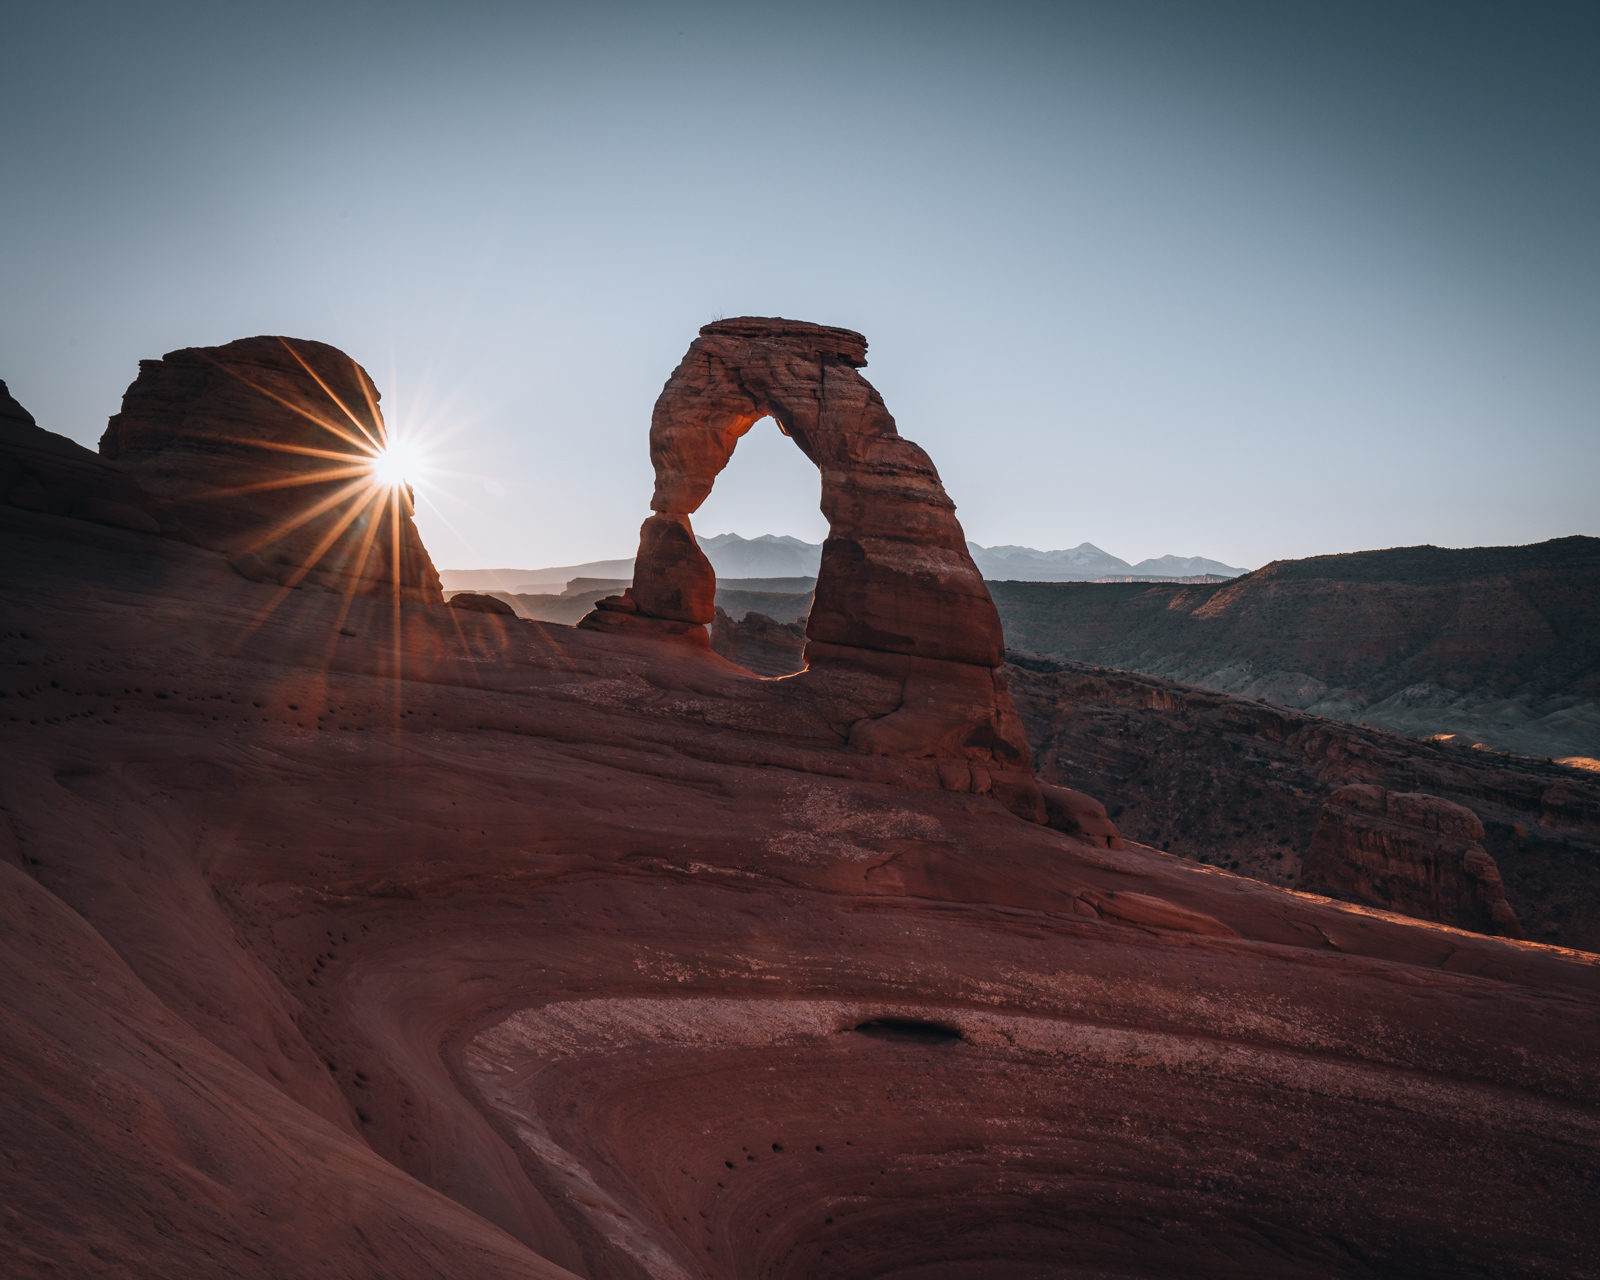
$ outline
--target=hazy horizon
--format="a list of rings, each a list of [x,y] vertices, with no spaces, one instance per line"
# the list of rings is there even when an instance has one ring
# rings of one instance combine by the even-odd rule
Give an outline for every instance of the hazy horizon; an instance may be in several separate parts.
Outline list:
[[[454,568],[566,564],[631,555],[652,487],[646,437],[653,400],[700,325],[722,315],[782,315],[862,330],[871,342],[866,376],[939,469],[971,541],[1058,549],[1089,542],[1133,563],[1170,553],[1253,568],[1274,559],[1403,545],[1494,546],[1600,531],[1600,243],[1599,11],[1585,4],[1156,2],[1074,4],[677,5],[285,4],[255,9],[178,4],[37,6],[11,18],[0,104],[0,375],[43,426],[93,447],[142,358],[267,332],[331,342],[369,368],[396,430],[434,434],[437,470],[421,477],[420,527],[436,563]],[[694,523],[700,532],[823,538],[815,469],[766,421],[752,430]]]

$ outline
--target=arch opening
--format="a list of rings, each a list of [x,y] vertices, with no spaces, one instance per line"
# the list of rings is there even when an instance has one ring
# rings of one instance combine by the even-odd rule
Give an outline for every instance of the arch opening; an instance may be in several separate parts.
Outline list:
[[[758,419],[738,438],[728,460],[716,476],[710,493],[691,517],[697,537],[709,539],[730,534],[746,540],[768,537],[791,537],[815,546],[824,543],[830,531],[821,509],[821,474],[784,433],[780,422],[769,413]],[[774,573],[727,572],[714,552],[711,557],[721,577],[781,576]]]

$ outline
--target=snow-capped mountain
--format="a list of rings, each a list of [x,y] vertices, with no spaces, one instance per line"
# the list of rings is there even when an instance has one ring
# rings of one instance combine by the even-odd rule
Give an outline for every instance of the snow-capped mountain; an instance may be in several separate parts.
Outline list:
[[[1248,571],[1205,558],[1166,556],[1131,564],[1086,542],[1074,548],[1050,551],[1010,545],[987,547],[968,541],[968,549],[983,576],[990,580],[1040,581],[1091,581],[1104,577],[1135,576],[1193,576],[1205,574],[1233,577]]]
[[[1165,556],[1131,564],[1086,542],[1070,549],[1047,551],[1012,545],[985,547],[968,541],[967,547],[984,578],[999,581],[1092,581],[1105,577],[1181,577],[1208,574],[1232,578],[1248,571],[1205,558]],[[696,538],[720,579],[814,577],[819,572],[821,545],[782,535],[765,535],[750,539],[731,533]],[[601,561],[543,569],[441,570],[446,590],[559,591],[564,582],[577,576],[621,581],[631,577],[633,564],[631,559]]]
[[[761,578],[814,576],[819,572],[821,547],[790,536],[766,535],[747,540],[734,532],[710,537],[697,537],[697,541],[720,578]]]

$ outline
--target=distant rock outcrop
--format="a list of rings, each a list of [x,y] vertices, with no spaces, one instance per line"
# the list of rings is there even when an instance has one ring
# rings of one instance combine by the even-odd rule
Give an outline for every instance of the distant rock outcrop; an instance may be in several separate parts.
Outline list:
[[[1600,757],[1600,538],[1570,537],[1529,546],[1452,550],[1428,546],[1280,561],[1227,583],[1208,585],[997,583],[992,590],[1011,647],[1073,661],[1159,675],[1348,721],[1367,721],[1413,735],[1453,732],[1493,747],[1544,757]]]
[[[30,413],[11,396],[5,382],[0,380],[0,500],[13,507],[144,533],[191,541],[193,537],[132,478],[72,440],[39,427]]]
[[[1522,939],[1524,933],[1506,897],[1498,867],[1483,847],[1485,827],[1470,809],[1426,794],[1390,792],[1379,786],[1358,783],[1343,787],[1328,797],[1303,865],[1300,888],[1348,900],[1383,905],[1401,913],[1490,934]]]
[[[1022,731],[997,670],[1004,653],[999,619],[932,462],[920,448],[901,437],[880,395],[856,370],[866,363],[866,339],[853,331],[774,318],[743,318],[706,325],[660,394],[652,419],[650,446],[656,477],[652,516],[643,525],[633,584],[623,596],[604,601],[579,625],[596,631],[680,636],[708,645],[704,625],[714,620],[715,571],[696,541],[689,517],[703,503],[742,435],[769,414],[822,472],[822,510],[830,524],[807,627],[807,673],[859,673],[874,676],[883,688],[850,728],[851,745],[875,755],[971,758],[1007,801],[1043,817]]]
[[[187,348],[144,362],[100,441],[100,452],[133,475],[208,548],[226,553],[239,571],[253,580],[442,604],[438,575],[415,529],[407,486],[378,484],[371,464],[388,442],[375,385],[361,367],[341,351],[320,342],[256,336],[213,348]]]
[[[489,594],[469,592],[461,592],[452,596],[448,603],[451,608],[464,611],[511,617],[517,616],[516,611],[511,605]]]
[[[756,612],[747,612],[741,620],[735,621],[719,606],[711,628],[711,647],[714,652],[763,677],[780,677],[794,674],[804,668],[805,622],[785,623]]]
[[[1311,881],[1313,840],[1326,838],[1332,797],[1350,784],[1364,784],[1392,794],[1422,793],[1453,810],[1496,865],[1509,906],[1529,936],[1542,942],[1600,952],[1600,776],[1558,763],[1505,755],[1441,741],[1418,741],[1375,727],[1349,724],[1161,678],[1014,653],[1007,680],[1028,731],[1040,779],[1098,797],[1127,838],[1274,885],[1338,893],[1339,898],[1479,929],[1492,929],[1492,913],[1443,916],[1431,897],[1414,898],[1369,877]],[[1438,848],[1438,837],[1418,834],[1419,849]]]

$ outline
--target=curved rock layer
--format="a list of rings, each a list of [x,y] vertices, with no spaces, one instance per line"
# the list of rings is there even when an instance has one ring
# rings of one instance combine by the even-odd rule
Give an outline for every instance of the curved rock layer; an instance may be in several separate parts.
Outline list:
[[[442,605],[438,575],[415,527],[408,488],[378,483],[371,465],[388,441],[376,387],[363,368],[342,352],[323,343],[278,337],[253,337],[210,348],[186,348],[140,364],[140,374],[124,395],[122,411],[110,418],[99,451],[133,476],[208,548],[225,552],[240,572],[255,580]]]
[[[1376,1275],[1443,1275],[1434,1224],[1468,1211],[1494,1234],[1509,1231],[1531,1258],[1543,1248],[1536,1225],[1553,1207],[1531,1188],[1505,1202],[1501,1188],[1459,1191],[1453,1145],[1487,1162],[1525,1160],[1528,1140],[1556,1158],[1572,1122],[1592,1141],[1598,1130],[1584,1109],[1453,1079],[1436,1085],[1351,1052],[1359,1033],[1338,1033],[1289,1054],[1192,1025],[1109,1026],[1074,1009],[1073,978],[1036,979],[1029,994],[1003,979],[1008,1008],[983,1007],[969,997],[983,962],[977,946],[949,939],[918,1000],[667,996],[562,1001],[512,1014],[472,1040],[465,1057],[473,1087],[541,1168],[589,1256],[610,1256],[661,1279],[1124,1275],[1269,1276],[1349,1274],[1352,1242]],[[1379,1134],[1420,1106],[1429,1113],[1435,1140],[1352,1167],[1345,1143],[1357,1133]],[[1292,1188],[1315,1169],[1338,1203],[1308,1204]],[[692,1123],[676,1117],[687,1081],[699,1090]],[[1470,1272],[1485,1261],[1468,1242],[1450,1260]],[[1337,1238],[1352,1218],[1366,1220],[1357,1242]],[[1306,1126],[1307,1112],[1337,1113],[1334,1125]],[[1582,1212],[1577,1192],[1565,1212]]]
[[[689,637],[702,644],[715,614],[715,571],[696,543],[690,517],[703,502],[743,434],[769,415],[821,471],[823,512],[830,524],[806,629],[808,670],[835,667],[899,684],[891,709],[862,720],[851,736],[857,748],[882,755],[965,757],[987,773],[1026,774],[1028,746],[997,670],[1005,658],[999,619],[932,462],[920,448],[901,436],[879,393],[856,371],[866,363],[866,338],[848,330],[776,318],[745,317],[706,325],[668,381],[653,411],[649,444],[656,477],[652,516],[643,524],[633,583],[623,597],[606,600],[580,624],[588,629]],[[1043,814],[1037,792],[1020,776],[1001,785],[1028,813]]]
[[[277,590],[242,580],[209,551],[111,529],[64,539],[57,518],[1,506],[11,548],[0,610],[0,909],[0,1046],[8,1076],[0,1108],[5,1273],[213,1277],[750,1277],[1595,1276],[1591,1220],[1600,1171],[1600,969],[1591,958],[1285,892],[1152,850],[1020,821],[985,794],[952,794],[940,772],[955,762],[879,758],[851,748],[849,698],[877,695],[843,671],[810,702],[700,649],[471,612]]]

